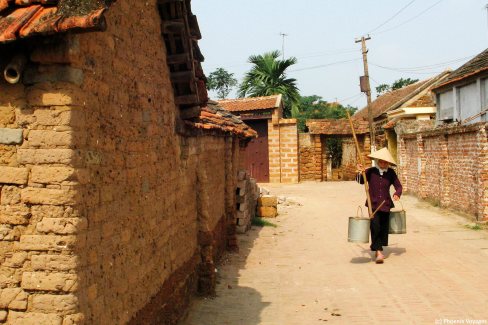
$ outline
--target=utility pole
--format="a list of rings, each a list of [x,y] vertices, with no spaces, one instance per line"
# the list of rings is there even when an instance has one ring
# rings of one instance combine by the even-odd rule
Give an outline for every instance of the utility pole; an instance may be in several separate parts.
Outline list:
[[[488,3],[486,6],[485,4],[485,10],[486,8],[488,13]]]
[[[375,137],[375,133],[373,121],[373,114],[371,104],[372,100],[371,99],[371,90],[369,78],[369,74],[367,56],[368,51],[366,47],[366,42],[372,38],[368,35],[367,37],[363,36],[359,39],[355,39],[355,43],[362,43],[362,50],[364,70],[364,76],[360,78],[361,82],[361,91],[366,93],[367,97],[367,105],[368,115],[370,130],[371,152],[376,151]]]
[[[288,34],[282,33],[279,34],[282,36],[282,60],[286,59],[285,58],[285,37],[289,35]]]

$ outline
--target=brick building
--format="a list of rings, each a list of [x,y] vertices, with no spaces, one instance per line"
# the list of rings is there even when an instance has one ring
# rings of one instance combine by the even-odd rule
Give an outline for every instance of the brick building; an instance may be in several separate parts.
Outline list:
[[[346,119],[319,119],[315,120],[307,120],[306,124],[310,132],[300,134],[299,151],[300,149],[300,172],[301,180],[327,181],[340,180],[353,180],[356,174],[357,156],[357,152],[352,133],[349,121]],[[367,156],[370,150],[369,124],[367,120],[359,118],[360,119],[353,119],[353,123],[361,151],[366,162],[371,161]],[[340,164],[337,166],[333,166],[332,161],[333,157],[327,146],[329,138],[339,140],[341,151]]]
[[[198,290],[203,293],[212,292],[215,281],[215,263],[225,248],[235,245],[236,202],[235,198],[240,147],[257,134],[238,119],[207,101],[203,73],[199,62],[204,59],[198,48],[199,29],[189,1],[30,1],[0,1],[0,60],[5,77],[0,83],[0,322],[11,324],[175,324],[184,311],[192,294]]]
[[[231,99],[218,101],[219,105],[231,112],[239,116],[258,133],[258,138],[254,139],[250,142],[242,156],[243,167],[249,171],[252,177],[258,180],[258,182],[285,183],[295,183],[299,181],[298,155],[298,135],[296,119],[283,119],[283,103],[281,94],[280,95],[268,96],[251,98]]]
[[[380,96],[371,103],[371,108],[373,116],[373,124],[375,129],[376,141],[376,146],[379,148],[387,146],[394,157],[397,157],[397,151],[396,134],[393,126],[399,121],[411,120],[426,121],[421,123],[427,124],[435,120],[436,110],[435,97],[431,90],[438,85],[449,76],[450,72],[446,71],[431,78],[423,80],[399,89],[388,92]],[[368,118],[368,109],[365,107],[354,114],[354,118]]]
[[[487,112],[488,97],[486,77],[488,76],[488,52],[486,50],[453,72],[432,90],[437,98],[436,126],[433,121],[428,125],[413,121],[406,123],[398,123],[394,127],[398,137],[398,148],[400,164],[400,177],[406,191],[444,207],[463,212],[479,220],[488,220],[488,145],[486,116]]]
[[[310,133],[300,135],[300,174],[302,180],[328,181],[333,180],[353,180],[355,175],[357,160],[356,150],[348,120],[322,119],[324,120],[310,120],[306,122]],[[394,157],[397,157],[397,135],[394,127],[400,121],[419,121],[417,125],[423,124],[430,128],[433,124],[435,117],[435,98],[430,90],[447,78],[450,72],[446,71],[436,76],[382,95],[372,102],[371,107],[376,138],[376,148],[387,146]],[[364,107],[352,116],[360,146],[366,162],[370,162],[366,155],[371,149],[371,143],[369,134],[368,109]],[[334,157],[327,146],[328,141],[336,139],[340,142],[340,157]],[[337,165],[332,164],[333,159]]]

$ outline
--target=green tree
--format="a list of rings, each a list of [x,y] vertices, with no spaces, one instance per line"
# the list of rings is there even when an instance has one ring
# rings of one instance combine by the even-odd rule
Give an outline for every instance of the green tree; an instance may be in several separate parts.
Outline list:
[[[320,96],[314,95],[308,96],[300,97],[299,104],[299,112],[296,117],[298,121],[298,127],[301,132],[304,132],[308,131],[306,125],[306,120],[311,119],[341,119],[347,117],[347,111],[352,116],[357,109],[357,108],[348,105],[344,106],[338,103],[329,103],[323,100]],[[331,155],[332,163],[333,168],[337,168],[341,165],[342,157],[342,138],[327,138],[326,145],[328,154]]]
[[[234,78],[234,74],[229,72],[223,68],[217,68],[214,72],[210,73],[207,79],[207,90],[215,90],[219,99],[225,99],[231,91],[233,87],[235,87],[239,82]]]
[[[296,117],[298,121],[298,127],[300,131],[305,132],[307,131],[306,126],[306,119],[337,119],[346,118],[347,116],[346,112],[349,111],[350,115],[353,115],[357,108],[350,106],[344,106],[338,103],[329,103],[323,100],[321,96],[313,95],[311,96],[306,96],[300,97],[298,106],[299,112]]]
[[[287,78],[286,70],[297,62],[297,59],[293,57],[283,60],[278,59],[281,55],[279,51],[273,51],[259,55],[254,55],[250,56],[248,62],[254,65],[246,74],[243,81],[239,87],[238,96],[243,97],[247,96],[252,97],[266,96],[282,94],[285,106],[284,111],[284,116],[288,117],[299,112],[297,108],[300,96],[298,88],[296,84],[296,79],[292,78]]]
[[[381,84],[376,87],[376,89],[378,96],[379,96],[387,92],[396,90],[415,83],[419,81],[419,79],[404,78],[400,78],[392,83],[391,85],[385,84]]]

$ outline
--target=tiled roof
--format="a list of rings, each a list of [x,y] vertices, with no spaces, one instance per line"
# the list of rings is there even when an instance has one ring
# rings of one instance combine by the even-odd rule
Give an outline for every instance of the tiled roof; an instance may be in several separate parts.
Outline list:
[[[433,89],[437,89],[464,79],[468,78],[484,71],[488,71],[488,48],[475,57],[457,69],[452,72],[448,78],[442,83]]]
[[[371,103],[371,106],[374,118],[392,109],[394,105],[402,101],[405,102],[416,94],[418,94],[425,87],[423,87],[430,79],[406,86],[397,90],[391,91],[378,97],[378,98]],[[368,118],[368,111],[367,106],[357,112],[354,117]]]
[[[0,43],[12,42],[18,39],[39,35],[46,35],[64,32],[71,30],[99,30],[104,29],[105,25],[103,14],[107,7],[102,3],[111,1],[89,0],[78,0],[79,4],[73,5],[74,1],[62,0],[0,0]]]
[[[371,107],[372,105],[373,119],[391,110],[397,109],[423,91],[438,84],[442,80],[450,73],[446,71],[432,78],[421,81],[387,93],[380,96],[372,102]],[[368,113],[367,106],[356,113],[353,117],[368,118]]]
[[[270,96],[256,97],[249,98],[245,98],[222,100],[218,101],[218,105],[229,111],[234,112],[239,112],[257,110],[264,110],[268,109],[279,108],[281,104],[282,96],[280,95],[274,95]]]
[[[311,134],[339,135],[352,135],[352,132],[349,121],[348,119],[318,119],[316,120],[307,120],[306,124]],[[352,120],[356,134],[365,134],[369,132],[369,124],[367,120],[362,118],[356,118]]]
[[[216,105],[216,102],[209,102],[207,106],[202,108],[200,115],[196,122],[189,121],[185,121],[186,124],[197,129],[227,133],[231,133],[241,138],[253,138],[257,137],[257,132],[248,126],[239,118],[231,113]]]
[[[436,101],[435,103],[434,97],[431,92],[428,92],[428,93],[414,101],[414,102],[409,104],[408,107],[435,107],[436,105]]]

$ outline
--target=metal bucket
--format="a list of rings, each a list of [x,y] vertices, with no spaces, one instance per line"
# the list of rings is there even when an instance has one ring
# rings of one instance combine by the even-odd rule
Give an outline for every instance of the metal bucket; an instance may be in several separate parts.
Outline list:
[[[405,234],[406,232],[406,212],[404,208],[403,209],[403,205],[400,201],[401,206],[402,206],[401,210],[395,211],[390,211],[389,218],[389,234]]]
[[[348,230],[348,242],[359,243],[369,243],[370,222],[370,218],[366,218],[362,216],[362,209],[360,218],[358,212],[356,217],[349,217]],[[358,211],[362,208],[358,207]]]

